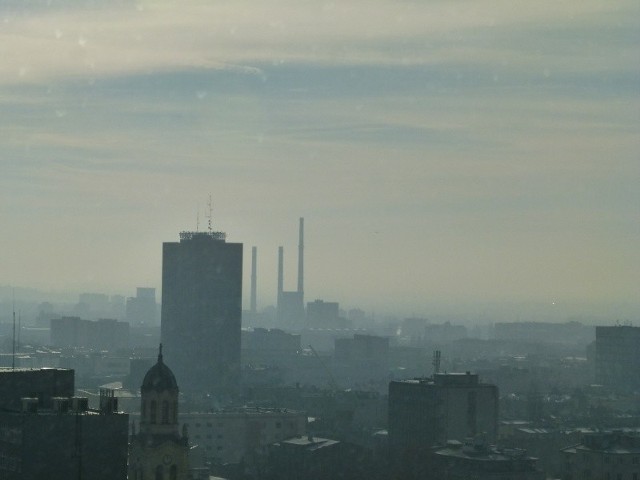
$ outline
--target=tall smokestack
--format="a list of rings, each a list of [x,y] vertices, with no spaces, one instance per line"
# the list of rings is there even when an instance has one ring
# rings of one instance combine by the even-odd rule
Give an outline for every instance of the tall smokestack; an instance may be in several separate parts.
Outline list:
[[[277,305],[279,311],[281,307],[281,300],[283,289],[283,248],[281,245],[278,249],[278,275],[277,298]]]
[[[302,294],[304,290],[303,285],[304,272],[303,261],[304,239],[304,218],[300,216],[299,223],[299,241],[298,264],[298,293]]]
[[[250,307],[250,311],[255,314],[257,310],[257,256],[257,247],[253,245],[252,250],[252,259],[251,282],[251,292]]]

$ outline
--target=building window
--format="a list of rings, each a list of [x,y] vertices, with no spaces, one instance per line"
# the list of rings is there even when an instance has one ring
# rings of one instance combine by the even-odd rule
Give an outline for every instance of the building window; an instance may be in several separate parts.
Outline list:
[[[637,457],[633,457],[632,462],[634,464],[638,464],[639,462],[639,457],[635,456]]]
[[[638,474],[639,473],[635,472],[634,471],[632,480],[639,480],[638,475]]]
[[[169,404],[166,400],[162,402],[162,423],[164,424],[168,424],[169,422]]]
[[[156,468],[155,476],[155,480],[164,480],[164,470],[162,465],[158,465]]]
[[[177,467],[176,465],[172,465],[170,469],[170,480],[177,480]]]
[[[150,403],[150,422],[151,424],[155,424],[156,422],[157,408],[157,402],[153,399]]]

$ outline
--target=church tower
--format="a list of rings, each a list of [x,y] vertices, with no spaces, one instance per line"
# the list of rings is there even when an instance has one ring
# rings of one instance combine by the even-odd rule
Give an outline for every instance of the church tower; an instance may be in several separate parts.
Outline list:
[[[178,423],[178,398],[179,390],[175,377],[170,368],[163,363],[162,345],[160,345],[157,363],[146,373],[141,388],[141,412],[139,432],[135,432],[135,425],[132,426],[129,457],[128,476],[129,480],[188,480],[188,441],[186,429],[180,434]]]

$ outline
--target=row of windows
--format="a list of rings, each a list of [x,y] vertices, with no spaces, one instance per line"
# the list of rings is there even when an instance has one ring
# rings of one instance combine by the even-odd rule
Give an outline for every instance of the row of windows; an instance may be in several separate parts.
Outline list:
[[[288,427],[293,429],[297,426],[296,422],[288,422]],[[276,422],[275,423],[275,428],[278,429],[282,428],[282,422],[278,421]],[[195,423],[194,426],[195,428],[199,428],[203,427],[203,424],[199,423]],[[223,428],[224,424],[220,421],[217,425],[218,428]],[[211,428],[213,427],[212,423],[208,422],[207,421],[206,426],[206,427]],[[261,422],[261,426],[262,428],[266,428],[267,426],[266,422]],[[186,426],[189,427],[189,423],[185,423]]]
[[[142,404],[142,410],[141,414],[143,420],[148,420],[149,424],[163,423],[161,424],[177,423],[177,402],[173,402],[173,406],[166,400],[162,401],[161,408],[161,418],[159,423],[158,420],[158,402],[153,400],[149,402],[149,416],[147,419],[147,403],[145,400]]]
[[[133,467],[133,480],[145,480],[145,478],[150,478],[154,480],[177,480],[177,466],[173,465],[165,472],[166,468],[162,465],[158,465],[155,470],[153,477],[145,477],[145,473],[142,467],[136,468],[138,467]],[[166,473],[169,475],[164,475]]]

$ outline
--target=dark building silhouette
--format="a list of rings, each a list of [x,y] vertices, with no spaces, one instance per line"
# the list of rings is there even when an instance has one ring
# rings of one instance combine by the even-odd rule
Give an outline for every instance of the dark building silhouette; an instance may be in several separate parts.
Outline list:
[[[339,318],[339,302],[328,302],[319,299],[307,303],[307,326],[311,328],[345,328],[344,320]]]
[[[498,411],[498,389],[495,385],[480,383],[477,374],[463,373],[436,374],[431,378],[389,382],[389,438],[392,457],[395,464],[410,468],[416,467],[419,473],[423,467],[428,470],[428,465],[419,465],[428,455],[431,447],[437,444],[443,444],[450,440],[463,441],[467,438],[482,434],[487,442],[495,442],[497,435]]]
[[[76,317],[53,318],[50,323],[50,337],[51,345],[58,347],[82,347],[97,350],[107,350],[111,351],[121,348],[127,348],[129,345],[129,324],[112,319],[100,319],[96,321],[86,320]]]
[[[178,419],[178,402],[179,388],[173,372],[163,361],[162,346],[160,348],[157,363],[148,370],[141,385],[141,411],[139,433],[132,426],[128,472],[128,479],[133,480],[155,479],[166,480],[187,480],[189,476],[189,467],[188,456],[189,448],[186,427],[180,434]]]
[[[595,354],[596,382],[620,391],[632,391],[640,389],[640,327],[626,326],[596,326]]]
[[[227,243],[224,232],[181,232],[179,242],[163,243],[162,305],[161,314],[161,339],[167,350],[167,359],[173,367],[183,386],[183,391],[218,393],[231,389],[238,383],[240,372],[242,280],[243,245],[239,243]]]
[[[374,369],[380,371],[383,375],[387,375],[389,355],[389,338],[369,335],[354,334],[353,338],[336,339],[335,342],[334,358],[339,364],[348,365],[365,369]]]
[[[101,390],[100,409],[89,409],[87,397],[74,397],[74,374],[73,370],[55,369],[25,370],[0,370],[0,478],[11,480],[65,480],[79,478],[97,480],[125,480],[127,476],[127,441],[128,415],[117,412],[117,402],[110,390]]]

